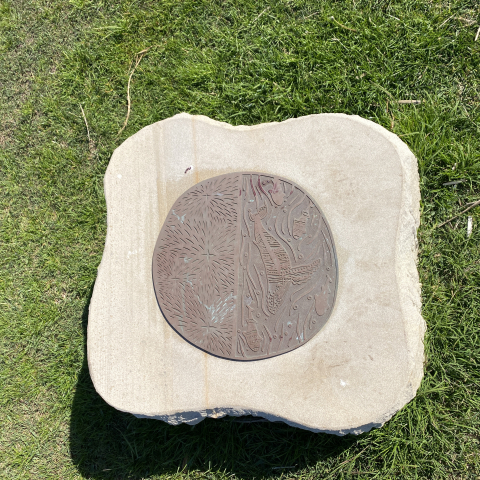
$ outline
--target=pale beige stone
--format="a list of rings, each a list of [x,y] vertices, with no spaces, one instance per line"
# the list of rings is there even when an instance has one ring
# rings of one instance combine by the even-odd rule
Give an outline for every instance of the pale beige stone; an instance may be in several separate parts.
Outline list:
[[[105,175],[108,229],[104,252],[90,306],[88,330],[88,364],[96,390],[110,405],[140,417],[153,417],[175,424],[182,422],[194,424],[206,417],[252,414],[311,430],[341,434],[362,432],[381,425],[414,397],[423,375],[423,339],[425,324],[420,313],[420,287],[416,265],[416,232],[419,222],[419,183],[416,158],[399,138],[371,121],[341,114],[312,115],[279,123],[234,127],[205,117],[182,114],[144,128],[115,150]],[[187,343],[166,323],[156,302],[151,275],[152,252],[165,217],[177,197],[200,180],[233,171],[259,171],[289,178],[312,194],[330,224],[338,256],[339,280],[336,303],[327,325],[307,344],[282,356],[251,362],[237,362],[216,358]]]

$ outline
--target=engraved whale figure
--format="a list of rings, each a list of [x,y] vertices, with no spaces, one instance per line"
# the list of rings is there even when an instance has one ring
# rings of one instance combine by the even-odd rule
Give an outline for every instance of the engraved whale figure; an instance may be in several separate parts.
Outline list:
[[[275,314],[282,303],[289,288],[292,284],[298,285],[307,282],[320,265],[320,258],[308,265],[295,267],[291,267],[290,259],[285,249],[263,226],[262,221],[267,215],[267,209],[264,205],[254,214],[249,210],[250,220],[254,222],[254,242],[260,252],[265,267],[268,284],[267,307],[271,314]]]

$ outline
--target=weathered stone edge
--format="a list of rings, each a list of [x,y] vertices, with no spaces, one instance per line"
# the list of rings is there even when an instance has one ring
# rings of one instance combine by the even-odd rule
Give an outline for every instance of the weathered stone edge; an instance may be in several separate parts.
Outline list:
[[[417,160],[406,144],[397,136],[379,125],[364,119],[355,117],[386,137],[397,150],[403,171],[402,196],[402,203],[397,231],[396,250],[396,274],[404,323],[409,363],[409,381],[398,398],[397,405],[388,416],[387,420],[414,398],[422,380],[424,369],[424,346],[423,341],[426,328],[426,324],[421,314],[421,287],[417,267],[418,242],[416,233],[420,223],[420,198],[419,177]]]
[[[381,427],[388,419],[386,419],[380,423],[371,423],[353,428],[340,429],[336,430],[318,429],[299,423],[293,422],[283,417],[278,416],[265,412],[234,407],[232,408],[218,408],[184,412],[168,415],[163,415],[151,416],[138,414],[134,414],[135,417],[142,418],[160,420],[173,425],[178,425],[182,423],[193,425],[197,424],[207,418],[221,418],[227,416],[233,416],[237,417],[244,416],[252,416],[262,418],[272,422],[281,422],[290,426],[310,431],[316,433],[327,433],[342,436],[349,434],[353,434],[357,435],[369,431],[373,428]]]

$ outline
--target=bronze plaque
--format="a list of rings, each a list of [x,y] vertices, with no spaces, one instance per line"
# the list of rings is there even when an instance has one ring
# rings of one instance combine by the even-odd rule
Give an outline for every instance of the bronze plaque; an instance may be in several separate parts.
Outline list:
[[[283,354],[299,347],[316,335],[326,322],[333,308],[337,288],[338,272],[334,242],[327,220],[311,196],[302,188],[290,180],[266,174],[241,172],[214,177],[196,184],[176,200],[163,225],[154,250],[153,261],[153,279],[156,296],[163,314],[172,327],[188,342],[213,355],[233,360],[256,360]]]

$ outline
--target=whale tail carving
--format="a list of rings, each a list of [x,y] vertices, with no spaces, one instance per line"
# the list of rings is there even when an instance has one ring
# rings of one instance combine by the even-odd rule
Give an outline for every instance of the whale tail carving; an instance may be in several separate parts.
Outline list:
[[[317,270],[320,264],[320,259],[315,260],[315,261],[308,265],[293,267],[288,270],[286,274],[286,278],[291,281],[295,285],[299,285],[304,283],[308,281],[316,270]]]
[[[285,273],[283,278],[283,282],[277,284],[274,292],[269,292],[267,299],[267,308],[271,314],[275,314],[282,303],[289,288],[292,284],[297,285],[303,284],[310,280],[313,274],[318,268],[320,264],[320,260],[318,258],[317,260],[308,265],[289,268]]]

